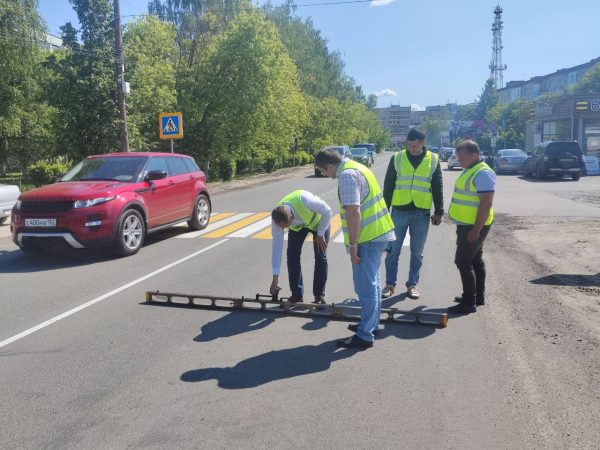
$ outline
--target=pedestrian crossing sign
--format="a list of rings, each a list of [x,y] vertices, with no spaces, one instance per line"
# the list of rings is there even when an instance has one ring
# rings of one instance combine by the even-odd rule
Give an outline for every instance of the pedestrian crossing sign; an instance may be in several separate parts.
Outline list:
[[[175,112],[173,113],[161,113],[159,116],[159,133],[160,139],[178,139],[183,138],[183,131],[182,112]]]

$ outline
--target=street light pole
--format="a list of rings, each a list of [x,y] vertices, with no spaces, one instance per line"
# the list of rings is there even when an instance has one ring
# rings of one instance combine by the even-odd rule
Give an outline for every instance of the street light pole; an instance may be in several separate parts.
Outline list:
[[[115,45],[115,67],[117,86],[117,98],[119,114],[120,152],[129,152],[128,135],[126,116],[125,93],[124,66],[122,56],[122,43],[120,17],[120,9],[119,0],[113,0],[114,10]]]

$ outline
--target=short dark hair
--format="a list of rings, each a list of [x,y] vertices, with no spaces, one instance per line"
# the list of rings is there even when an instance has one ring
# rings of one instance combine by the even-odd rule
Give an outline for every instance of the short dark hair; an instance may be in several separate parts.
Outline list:
[[[480,154],[480,150],[479,146],[476,141],[470,140],[465,140],[460,143],[456,149],[457,151],[462,150],[464,150],[469,153],[475,153]]]
[[[407,140],[410,141],[420,141],[425,140],[426,136],[423,132],[417,129],[413,128],[408,132],[407,136]]]
[[[336,150],[327,149],[325,150],[320,150],[315,156],[315,165],[318,167],[324,167],[328,164],[337,165],[342,162],[340,154]]]
[[[272,210],[271,216],[273,221],[277,224],[282,223],[289,224],[292,219],[292,214],[290,208],[285,205],[279,205]]]

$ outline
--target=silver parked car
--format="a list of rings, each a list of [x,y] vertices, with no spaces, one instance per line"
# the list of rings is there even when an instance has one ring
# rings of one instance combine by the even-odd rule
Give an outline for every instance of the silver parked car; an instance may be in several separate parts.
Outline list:
[[[15,185],[8,185],[0,184],[0,225],[6,222],[8,216],[10,216],[13,207],[17,201],[21,193],[19,187]]]
[[[522,172],[525,162],[528,157],[524,151],[519,149],[504,149],[497,152],[493,159],[493,170],[498,174],[505,172]]]
[[[456,155],[456,150],[454,150],[448,159],[447,166],[448,170],[454,170],[455,167],[461,168]]]

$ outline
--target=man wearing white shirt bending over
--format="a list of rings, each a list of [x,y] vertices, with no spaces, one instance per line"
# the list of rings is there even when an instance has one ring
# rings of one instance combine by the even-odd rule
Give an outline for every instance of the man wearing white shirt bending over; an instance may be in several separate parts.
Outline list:
[[[290,302],[303,302],[303,294],[304,288],[301,267],[301,249],[309,232],[314,236],[313,244],[315,259],[313,286],[314,303],[325,303],[324,299],[328,268],[326,251],[330,235],[330,222],[332,214],[331,208],[319,197],[305,190],[296,190],[283,198],[272,212],[272,261],[273,277],[269,292],[274,295],[281,289],[278,285],[285,228],[289,228],[287,254],[287,263],[291,294]]]

